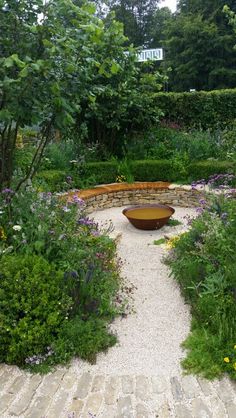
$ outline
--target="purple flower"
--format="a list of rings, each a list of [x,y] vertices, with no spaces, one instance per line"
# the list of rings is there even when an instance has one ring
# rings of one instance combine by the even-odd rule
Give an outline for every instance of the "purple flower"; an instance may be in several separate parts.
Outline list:
[[[96,226],[97,224],[92,220],[87,217],[83,218],[81,218],[78,220],[78,224],[88,226]]]
[[[70,212],[70,210],[67,206],[63,206],[62,209],[64,212]]]
[[[85,204],[84,200],[80,198],[76,195],[73,195],[73,201],[78,204],[82,206],[83,205]]]
[[[205,205],[206,204],[206,200],[202,199],[200,199],[199,202],[201,205]]]
[[[100,234],[98,230],[93,230],[92,229],[91,234],[96,237],[99,236],[100,236]]]
[[[221,218],[222,220],[226,220],[228,216],[228,214],[229,213],[225,212],[221,214]]]
[[[202,207],[198,207],[196,210],[198,214],[202,214],[204,210]]]
[[[9,188],[6,188],[2,190],[2,193],[5,194],[12,194],[15,192],[13,190]]]

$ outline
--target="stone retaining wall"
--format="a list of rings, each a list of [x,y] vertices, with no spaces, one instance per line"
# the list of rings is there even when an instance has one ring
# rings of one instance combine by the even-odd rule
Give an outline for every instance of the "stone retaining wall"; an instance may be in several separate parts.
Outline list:
[[[183,186],[161,182],[149,182],[147,183],[144,182],[140,183],[127,184],[127,183],[98,186],[92,189],[85,190],[77,193],[78,197],[82,198],[85,202],[86,206],[86,211],[88,214],[94,211],[103,209],[113,207],[151,203],[157,203],[185,207],[195,207],[199,206],[199,200],[201,197],[201,191],[197,190],[192,190],[191,186],[181,185]]]

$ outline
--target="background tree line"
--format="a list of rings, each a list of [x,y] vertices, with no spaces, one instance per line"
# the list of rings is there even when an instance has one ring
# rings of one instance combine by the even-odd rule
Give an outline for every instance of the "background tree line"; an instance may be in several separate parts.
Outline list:
[[[137,47],[163,47],[165,52],[165,59],[161,66],[165,69],[171,68],[169,75],[169,89],[173,91],[187,91],[192,88],[199,90],[207,90],[236,87],[236,52],[234,48],[235,38],[232,28],[229,24],[228,18],[223,9],[225,4],[234,12],[236,11],[236,2],[232,0],[178,0],[176,13],[172,14],[168,8],[160,8],[161,0],[107,0],[106,4],[108,12],[115,12],[116,19],[124,24],[124,33],[132,44]]]

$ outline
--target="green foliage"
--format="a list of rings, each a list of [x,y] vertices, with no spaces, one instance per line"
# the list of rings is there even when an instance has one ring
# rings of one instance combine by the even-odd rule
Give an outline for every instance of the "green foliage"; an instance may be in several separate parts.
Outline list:
[[[14,7],[8,7],[4,0],[0,0],[0,17],[3,28],[1,32],[1,44],[5,46],[0,51],[0,100],[1,104],[0,149],[0,184],[9,184],[12,178],[14,149],[18,132],[27,126],[36,126],[38,130],[37,135],[37,144],[32,162],[25,176],[21,180],[17,188],[28,179],[33,177],[39,166],[47,145],[58,130],[63,137],[73,136],[77,155],[73,158],[79,158],[79,146],[83,138],[85,145],[98,143],[103,155],[109,152],[119,152],[121,139],[128,130],[145,129],[159,119],[160,113],[157,106],[153,106],[155,95],[162,87],[163,77],[157,72],[150,74],[143,73],[139,66],[135,66],[136,52],[132,47],[124,47],[125,38],[122,25],[111,16],[104,24],[96,15],[94,6],[85,2],[77,6],[75,2],[61,0],[57,1],[51,0],[46,3],[41,0],[15,2]],[[64,169],[66,153],[64,149],[64,160],[58,158],[54,168]],[[41,12],[43,19],[37,18]],[[56,154],[55,146],[52,153]]]
[[[87,178],[91,176],[93,177],[95,184],[111,183],[116,182],[116,178],[118,174],[118,162],[114,160],[115,161],[101,162],[87,163],[81,166],[80,173],[81,177],[83,178]]]
[[[108,332],[107,325],[119,311],[113,302],[119,287],[119,269],[116,262],[115,244],[107,235],[107,231],[99,231],[98,226],[94,221],[86,217],[83,210],[84,202],[74,194],[69,202],[58,199],[50,193],[37,193],[29,189],[24,192],[13,193],[10,189],[4,189],[0,196],[1,223],[0,228],[0,273],[2,284],[0,293],[1,305],[0,321],[4,325],[0,330],[1,343],[0,360],[23,366],[27,365],[37,370],[46,371],[50,365],[70,359],[73,355],[77,354],[89,360],[94,360],[96,353],[115,343],[115,338]],[[74,341],[68,340],[70,333]]]
[[[226,161],[220,161],[210,160],[208,161],[201,161],[190,163],[188,170],[188,173],[189,179],[193,180],[208,179],[211,175],[224,173],[227,174],[227,173],[231,174],[231,173],[235,174],[236,167],[234,162]]]
[[[71,305],[71,300],[62,289],[62,284],[63,272],[40,256],[32,255],[9,255],[1,257],[0,271],[1,281],[0,301],[1,303],[1,332],[0,361],[12,364],[24,365],[25,361],[28,357],[46,352],[46,347],[50,346],[57,335],[59,330],[68,317]]]
[[[182,224],[183,223],[176,219],[169,219],[167,223],[167,227],[168,226],[174,227]]]
[[[205,90],[209,90],[235,87],[235,73],[236,53],[234,49],[235,40],[235,36],[230,26],[223,10],[225,4],[225,0],[207,1],[191,1],[180,2],[178,13],[169,20],[165,28],[165,57],[164,66],[173,68],[170,74],[170,88],[175,91],[189,91],[189,89]],[[227,4],[235,9],[235,2],[227,0]]]
[[[126,158],[125,159],[119,162],[118,165],[118,174],[117,178],[119,179],[123,179],[123,181],[125,181],[129,183],[131,183],[134,181],[134,177],[132,173],[132,170],[131,161]],[[117,182],[117,179],[116,180]]]
[[[71,141],[66,141],[65,139],[61,139],[60,142],[56,142],[50,143],[47,147],[43,158],[40,165],[40,170],[48,170],[46,169],[55,170],[62,170],[67,171],[71,166],[70,161],[75,160],[76,153],[75,144]]]
[[[235,200],[220,196],[212,198],[208,204],[204,203],[203,213],[192,222],[190,230],[182,235],[179,240],[175,243],[175,247],[170,254],[167,262],[170,266],[174,277],[179,283],[186,299],[191,305],[193,317],[191,334],[183,345],[190,351],[183,363],[188,371],[200,373],[207,377],[212,378],[227,370],[232,378],[236,378],[236,367],[235,356],[231,355],[234,350],[236,335],[236,316],[235,291],[236,287],[235,268],[235,244],[236,222],[235,214],[236,204]],[[227,364],[225,358],[232,358]]]
[[[40,171],[36,177],[34,183],[39,190],[44,191],[64,191],[75,188],[88,188],[100,184],[107,184],[116,182],[120,182],[120,179],[125,182],[142,181],[183,181],[188,182],[202,179],[203,178],[207,179],[210,175],[218,174],[235,173],[236,168],[234,161],[221,161],[213,160],[190,162],[186,154],[177,154],[168,160],[139,160],[135,161],[129,160],[120,161],[116,160],[105,162],[100,162],[88,163],[81,165],[78,169],[66,172],[57,170],[50,170]]]
[[[150,42],[150,34],[151,28],[153,29],[154,25],[153,16],[156,11],[158,6],[159,0],[135,0],[131,1],[125,0],[108,0],[105,4],[109,7],[109,11],[115,12],[116,19],[121,22],[124,26],[124,31],[125,35],[129,38],[129,44],[134,44],[137,48]]]
[[[175,175],[178,173],[173,173],[172,162],[168,160],[142,160],[140,161],[133,161],[131,165],[132,169],[132,173],[135,181],[168,181],[176,179]]]
[[[161,245],[166,243],[166,239],[164,238],[160,238],[162,239],[154,240],[153,244],[156,245]]]
[[[88,360],[93,363],[95,362],[97,352],[104,351],[115,344],[117,340],[113,334],[107,332],[106,322],[98,318],[94,318],[84,321],[77,315],[72,321],[66,322],[60,331],[57,341],[54,343],[53,347],[58,362],[62,363],[68,361],[73,356],[78,356],[83,359]]]
[[[220,127],[226,127],[232,125],[236,117],[236,90],[232,89],[224,90],[206,92],[182,93],[159,93],[156,98],[158,106],[163,112],[167,121],[175,122],[176,123],[183,127],[192,128],[190,129],[197,128],[210,129],[215,130]]]
[[[58,191],[62,191],[68,189],[68,184],[66,181],[66,176],[67,178],[66,172],[58,170],[54,170],[53,169],[49,170],[39,171],[35,178],[35,182],[39,184],[39,189],[42,188],[42,191],[49,191],[53,192]]]

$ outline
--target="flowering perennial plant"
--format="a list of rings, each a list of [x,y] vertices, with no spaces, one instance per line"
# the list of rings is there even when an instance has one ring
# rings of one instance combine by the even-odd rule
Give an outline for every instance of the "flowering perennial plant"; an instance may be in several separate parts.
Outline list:
[[[6,188],[0,195],[0,266],[1,288],[0,296],[1,314],[0,340],[1,338],[0,360],[43,371],[55,363],[68,361],[74,354],[94,361],[97,351],[103,350],[115,343],[116,339],[107,328],[109,321],[119,312],[114,302],[119,286],[119,268],[116,261],[115,243],[107,236],[106,231],[99,229],[97,223],[84,214],[84,203],[76,194],[66,201],[50,193],[40,192],[30,189],[23,192],[15,193]]]
[[[209,191],[200,199],[197,218],[191,220],[189,231],[181,236],[174,244],[166,262],[170,265],[173,276],[178,280],[185,298],[191,305],[193,317],[192,324],[192,330],[184,345],[188,350],[188,355],[182,364],[191,372],[201,373],[207,377],[214,377],[227,370],[232,378],[236,378],[236,362],[235,349],[236,333],[236,263],[235,259],[236,247],[236,200],[230,183],[231,190],[226,189],[226,183],[235,182],[235,176],[227,175],[212,176],[208,181],[203,180],[199,183],[194,183],[193,187],[202,187],[210,184],[211,189],[216,185],[218,193],[211,194]]]

